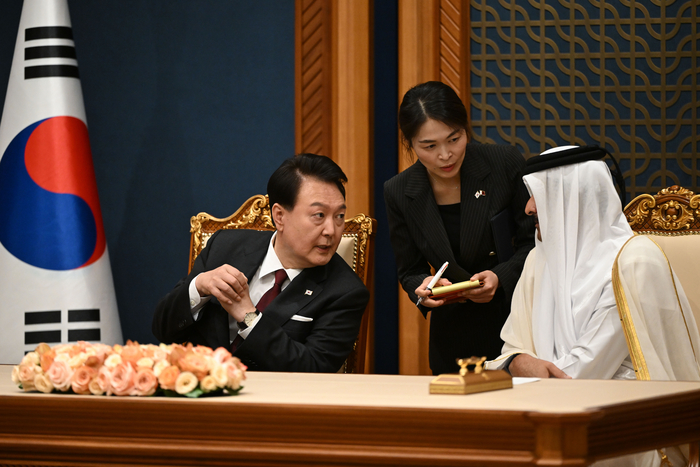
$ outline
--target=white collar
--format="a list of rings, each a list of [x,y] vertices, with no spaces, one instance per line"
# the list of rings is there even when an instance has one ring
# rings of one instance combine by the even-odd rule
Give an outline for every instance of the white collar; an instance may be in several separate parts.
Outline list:
[[[290,281],[297,277],[304,269],[288,269],[284,268],[274,249],[274,244],[277,233],[276,231],[271,238],[266,255],[259,269],[259,277],[261,278],[269,274],[271,274],[280,269],[285,269],[285,270]]]

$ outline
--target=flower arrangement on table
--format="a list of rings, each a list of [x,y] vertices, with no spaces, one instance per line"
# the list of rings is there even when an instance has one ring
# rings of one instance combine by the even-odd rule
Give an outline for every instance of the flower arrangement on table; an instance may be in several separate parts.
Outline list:
[[[52,347],[45,343],[39,344],[34,351],[27,353],[20,364],[14,367],[12,373],[12,381],[25,391],[56,392],[71,392],[84,395],[148,396],[155,395],[195,397],[218,395],[235,395],[242,389],[241,382],[246,379],[245,366],[225,348],[221,347],[214,350],[208,347],[188,345],[143,345],[130,341],[124,346],[119,345],[93,344],[81,341],[74,344],[59,344]]]

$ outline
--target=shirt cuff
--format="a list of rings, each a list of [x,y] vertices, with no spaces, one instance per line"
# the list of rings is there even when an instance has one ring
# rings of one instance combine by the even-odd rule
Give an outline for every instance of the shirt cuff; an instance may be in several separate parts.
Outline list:
[[[238,331],[238,335],[242,337],[240,338],[246,339],[249,334],[259,321],[263,313],[259,313],[255,319],[246,329],[240,330]]]
[[[189,293],[189,297],[190,309],[194,320],[197,321],[200,309],[210,300],[211,296],[202,297],[200,296],[196,287],[196,280],[198,276],[194,276],[196,277],[191,281],[188,289]]]

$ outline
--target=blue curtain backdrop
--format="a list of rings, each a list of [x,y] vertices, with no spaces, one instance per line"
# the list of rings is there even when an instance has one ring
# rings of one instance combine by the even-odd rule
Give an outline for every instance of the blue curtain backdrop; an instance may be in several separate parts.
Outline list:
[[[265,193],[270,170],[294,152],[294,1],[172,1],[102,0],[97,2],[69,1],[70,10],[97,181],[124,337],[141,342],[156,342],[151,332],[151,318],[157,301],[187,272],[190,216],[204,210],[216,216],[226,216],[252,194]],[[3,0],[0,9],[0,109],[4,102],[22,6],[22,0]]]

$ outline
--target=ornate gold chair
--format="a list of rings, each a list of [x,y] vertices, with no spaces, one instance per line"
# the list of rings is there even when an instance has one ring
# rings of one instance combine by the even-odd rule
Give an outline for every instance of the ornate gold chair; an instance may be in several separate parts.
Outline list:
[[[689,300],[696,321],[700,326],[700,289],[697,284],[700,277],[700,263],[697,259],[700,255],[700,196],[687,189],[675,185],[663,189],[655,195],[643,194],[636,197],[624,209],[628,221],[635,233],[653,236],[653,240],[662,248],[678,277]]]
[[[221,229],[246,229],[268,231],[274,231],[275,227],[272,221],[269,203],[267,195],[255,195],[250,198],[233,214],[223,219],[217,218],[203,212],[191,218],[191,237],[188,272],[192,269],[195,260],[213,233]],[[362,280],[366,286],[370,287],[373,269],[371,263],[373,257],[374,237],[376,229],[376,220],[361,214],[345,220],[345,229],[337,252],[348,264]],[[339,372],[350,373],[364,373],[370,371],[366,361],[371,349],[370,322],[370,313],[365,309],[356,345]]]

